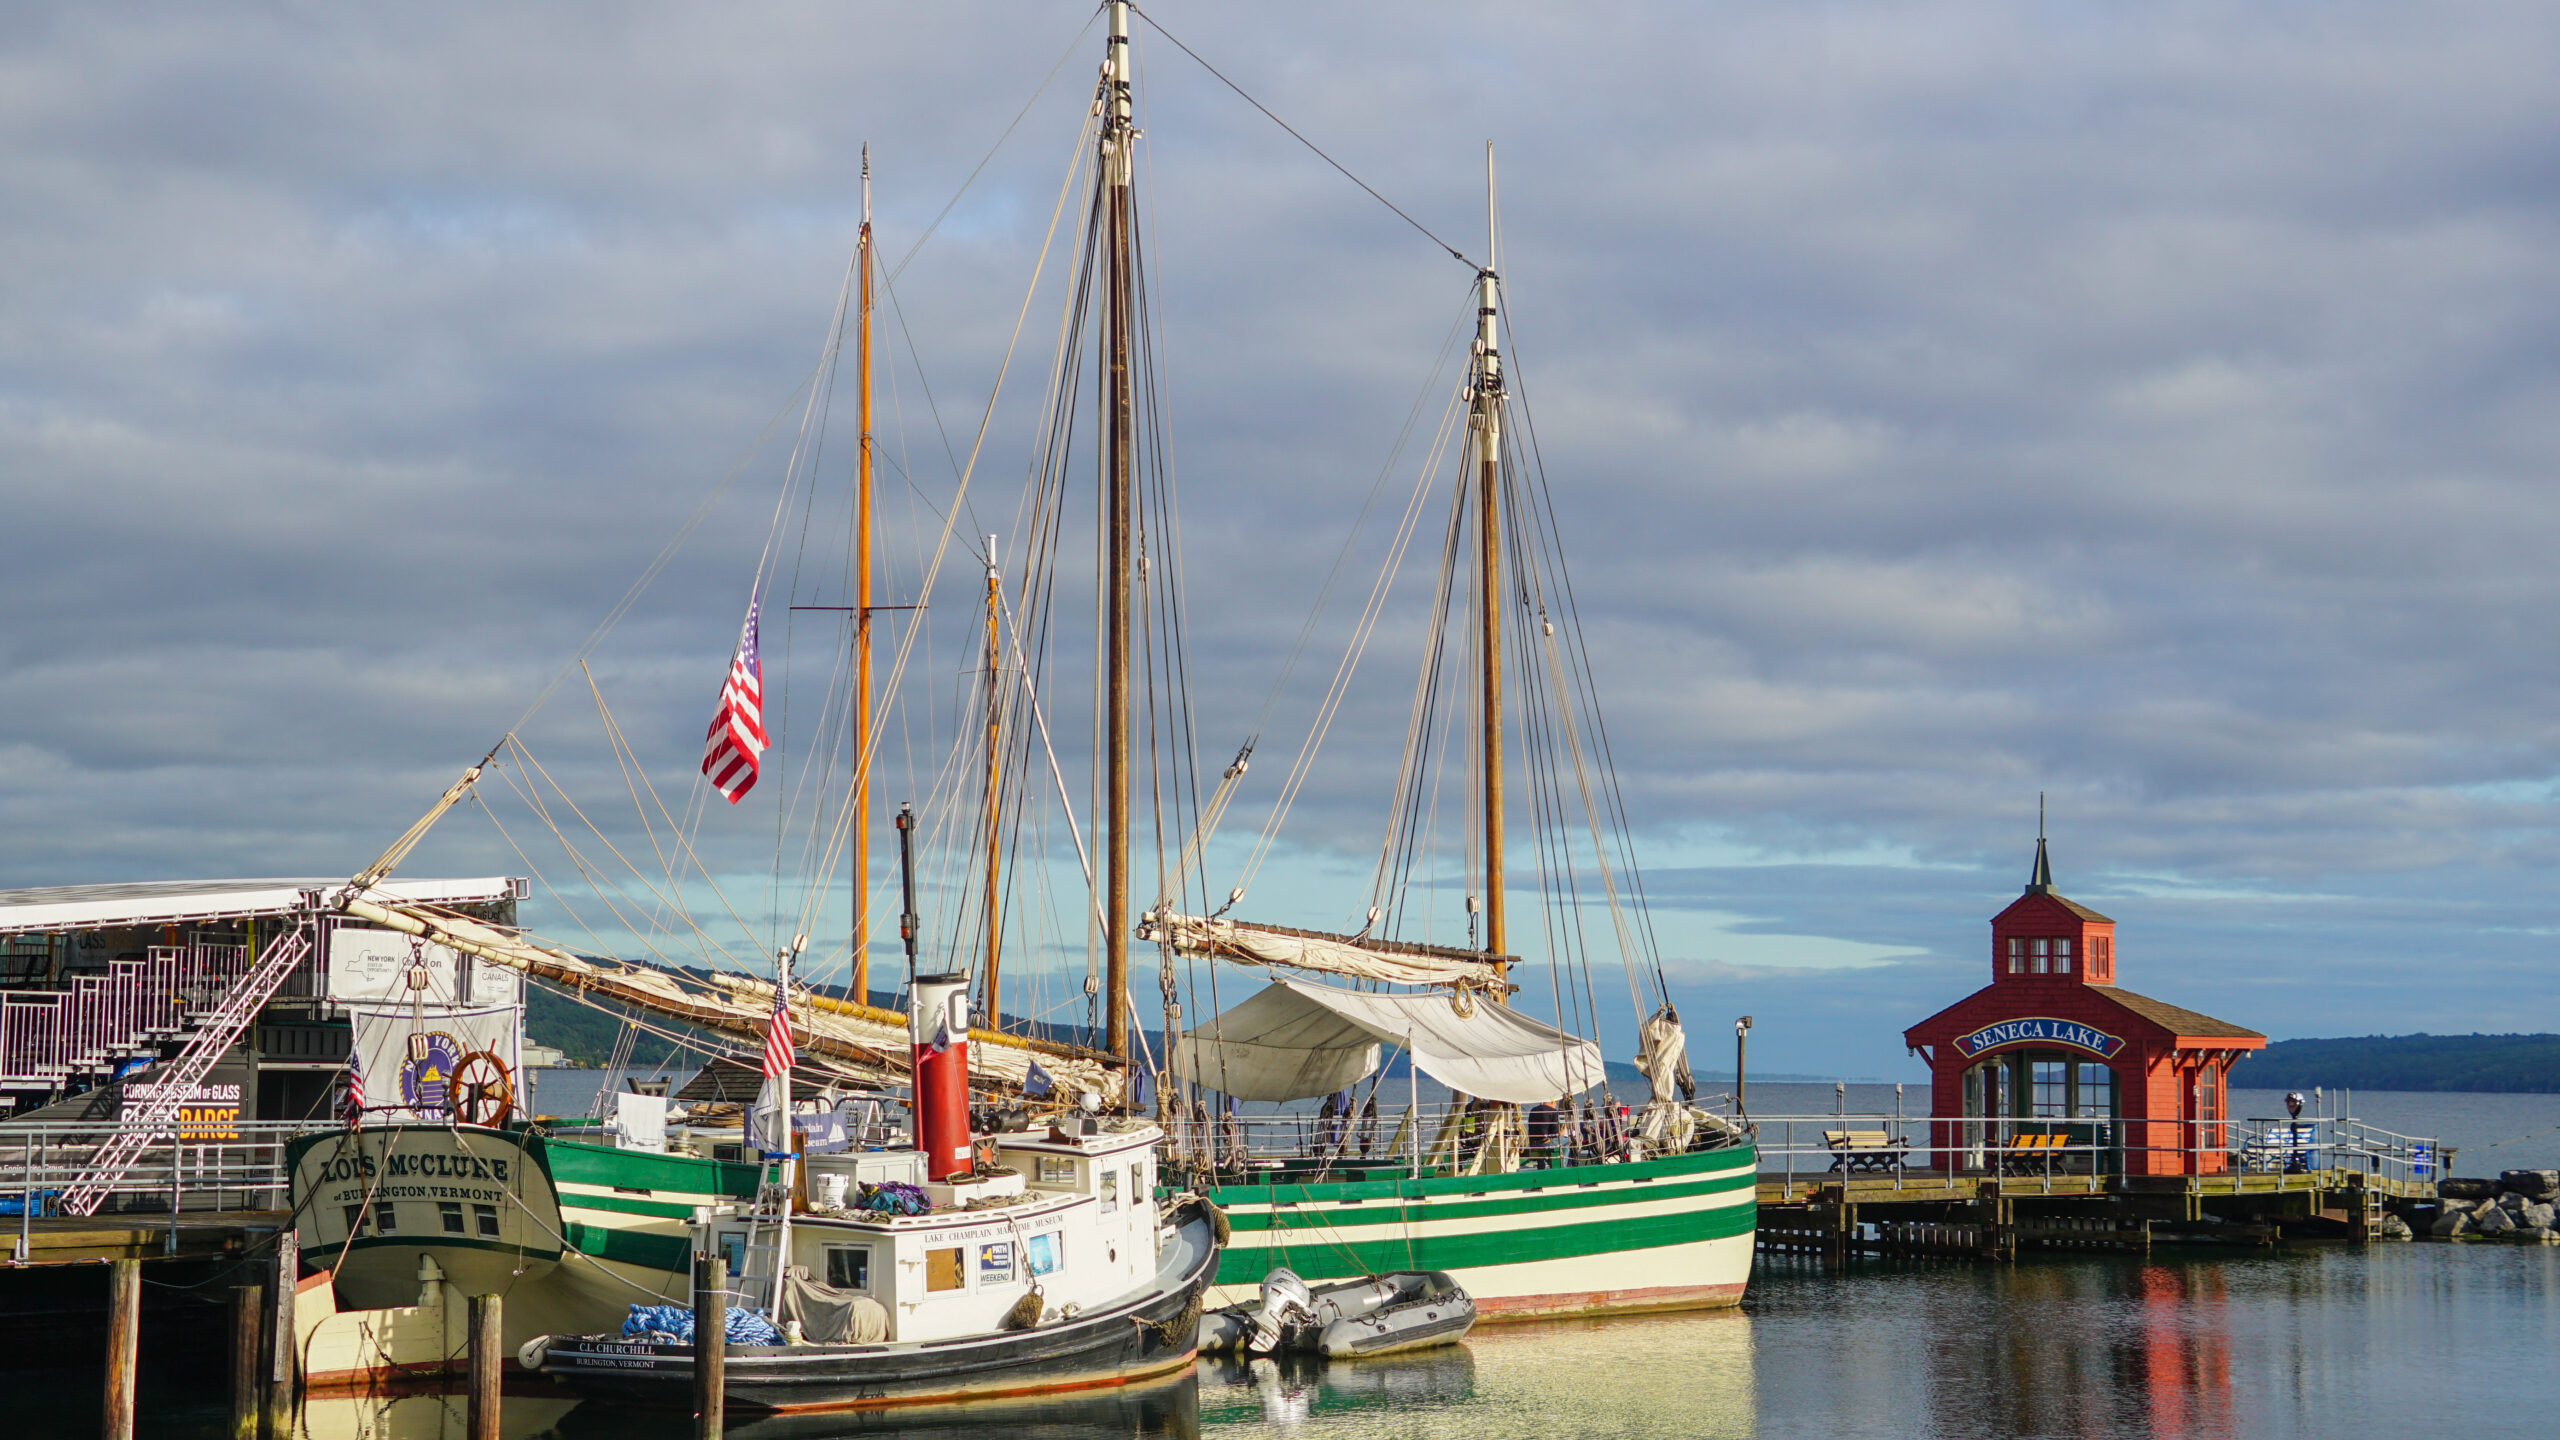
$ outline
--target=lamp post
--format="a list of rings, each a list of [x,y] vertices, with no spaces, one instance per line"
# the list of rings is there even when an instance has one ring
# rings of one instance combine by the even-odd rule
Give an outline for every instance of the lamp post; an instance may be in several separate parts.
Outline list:
[[[1736,1051],[1735,1107],[1737,1117],[1747,1116],[1747,1106],[1745,1096],[1745,1075],[1746,1037],[1753,1024],[1752,1017],[1746,1015],[1737,1019],[1735,1023]]]

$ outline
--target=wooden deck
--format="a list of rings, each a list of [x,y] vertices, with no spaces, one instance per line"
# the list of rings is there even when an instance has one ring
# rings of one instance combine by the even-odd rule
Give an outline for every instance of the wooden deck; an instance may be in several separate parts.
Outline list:
[[[166,1216],[110,1215],[91,1217],[42,1217],[23,1222],[11,1219],[0,1225],[0,1268],[90,1264],[116,1259],[202,1259],[234,1254],[286,1225],[291,1217],[285,1211],[235,1211],[185,1214],[173,1228]],[[26,1242],[25,1259],[15,1259],[22,1226]]]
[[[1863,1206],[1973,1202],[1987,1193],[2007,1198],[2121,1196],[2166,1199],[2225,1197],[2268,1197],[2305,1193],[2317,1196],[2363,1187],[2393,1201],[2433,1200],[2436,1192],[2433,1183],[2404,1181],[2337,1168],[2294,1173],[2234,1173],[2208,1176],[2002,1175],[1910,1169],[1896,1173],[1800,1174],[1791,1178],[1761,1174],[1757,1199],[1763,1207],[1839,1203]]]

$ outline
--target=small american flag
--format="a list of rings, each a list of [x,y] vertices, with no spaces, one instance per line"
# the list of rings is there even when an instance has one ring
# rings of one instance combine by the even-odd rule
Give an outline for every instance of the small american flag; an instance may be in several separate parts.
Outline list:
[[[346,1078],[344,1105],[350,1116],[360,1116],[366,1107],[364,1084],[360,1062],[351,1056]]]
[[[760,756],[768,744],[761,718],[761,673],[758,634],[760,599],[753,593],[735,654],[706,738],[706,750],[701,769],[727,801],[735,805],[757,782]]]
[[[794,1064],[794,1043],[787,1003],[788,986],[778,985],[776,991],[776,1005],[768,1026],[763,1055],[763,1074],[769,1081],[787,1076]]]

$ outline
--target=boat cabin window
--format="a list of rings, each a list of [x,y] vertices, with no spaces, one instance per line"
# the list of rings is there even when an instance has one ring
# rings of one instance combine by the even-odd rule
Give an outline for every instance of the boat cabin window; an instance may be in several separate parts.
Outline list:
[[[728,1274],[734,1277],[744,1273],[746,1238],[742,1231],[726,1231],[718,1235],[718,1245],[727,1262],[726,1267]]]
[[[1027,1265],[1031,1276],[1038,1277],[1054,1273],[1061,1267],[1062,1257],[1061,1236],[1059,1232],[1047,1232],[1030,1236],[1026,1246]]]
[[[1105,1171],[1100,1175],[1099,1192],[1101,1200],[1100,1210],[1104,1213],[1109,1213],[1117,1210],[1119,1173],[1115,1171]]]
[[[1010,1284],[1016,1279],[1015,1244],[1011,1240],[982,1244],[978,1251],[978,1281],[982,1288],[989,1285]]]
[[[1133,1204],[1143,1201],[1147,1196],[1145,1177],[1145,1161],[1139,1161],[1132,1164],[1129,1171],[1129,1183],[1130,1197]]]
[[[926,1287],[929,1293],[965,1289],[966,1281],[962,1247],[951,1247],[926,1251]]]
[[[371,1215],[376,1233],[390,1233],[396,1231],[396,1206],[387,1201],[376,1204]]]
[[[1044,1154],[1038,1157],[1037,1172],[1038,1184],[1073,1185],[1076,1181],[1076,1162],[1070,1157]]]
[[[474,1203],[473,1208],[477,1231],[480,1236],[494,1238],[500,1235],[498,1212],[494,1206]]]
[[[364,1207],[360,1204],[350,1204],[343,1207],[345,1219],[345,1228],[348,1235],[353,1237],[361,1233],[364,1225]]]
[[[838,1288],[868,1290],[871,1253],[869,1246],[830,1246],[826,1247],[826,1276],[828,1285]]]
[[[443,1231],[452,1234],[464,1234],[466,1230],[461,1204],[457,1202],[437,1202]]]

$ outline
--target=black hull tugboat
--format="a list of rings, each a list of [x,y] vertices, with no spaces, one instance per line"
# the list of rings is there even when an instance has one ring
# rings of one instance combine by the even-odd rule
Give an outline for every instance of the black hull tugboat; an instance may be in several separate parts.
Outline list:
[[[1030,1329],[900,1343],[728,1346],[724,1357],[725,1403],[739,1409],[781,1413],[939,1403],[1126,1385],[1181,1370],[1195,1358],[1201,1301],[1217,1262],[1216,1215],[1206,1202],[1192,1198],[1171,1207],[1155,1277],[1133,1294]],[[693,1395],[693,1344],[582,1336],[549,1338],[531,1356],[536,1368],[564,1385],[596,1399],[666,1407],[688,1407]]]

